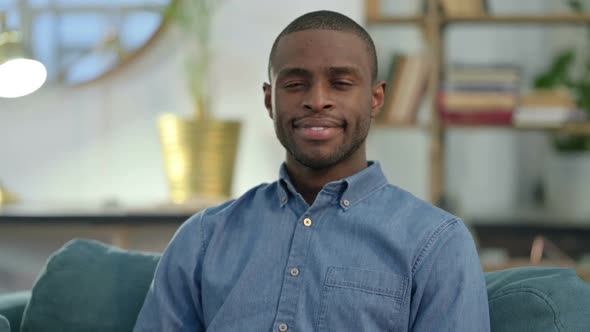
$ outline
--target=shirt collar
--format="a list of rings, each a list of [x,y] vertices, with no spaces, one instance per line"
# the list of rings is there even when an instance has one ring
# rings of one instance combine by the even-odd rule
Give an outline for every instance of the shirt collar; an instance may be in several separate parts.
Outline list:
[[[343,179],[331,182],[325,185],[323,191],[338,192],[342,192],[338,200],[343,209],[347,209],[351,207],[379,188],[388,183],[387,179],[383,173],[379,162],[373,161],[368,161],[368,167],[353,175]],[[280,166],[278,186],[278,198],[282,207],[286,204],[290,196],[296,196],[297,192],[289,177],[285,163]]]

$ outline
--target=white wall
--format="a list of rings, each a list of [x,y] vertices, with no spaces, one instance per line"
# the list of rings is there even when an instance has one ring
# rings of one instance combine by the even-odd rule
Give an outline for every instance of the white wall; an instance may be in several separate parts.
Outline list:
[[[164,112],[189,114],[192,106],[184,88],[179,46],[183,43],[175,39],[174,33],[169,33],[145,56],[112,78],[82,87],[72,88],[47,87],[29,97],[13,100],[0,100],[0,181],[26,201],[70,201],[98,203],[107,200],[116,200],[125,204],[149,204],[165,201],[168,195],[156,127],[157,117]],[[261,87],[266,78],[267,57],[273,39],[287,23],[304,12],[319,9],[337,10],[362,22],[364,0],[287,1],[267,0],[228,0],[218,14],[213,31],[215,61],[211,79],[214,90],[214,110],[217,115],[226,118],[240,118],[244,123],[233,193],[237,196],[258,183],[272,181],[276,178],[278,167],[284,156],[283,148],[276,142],[271,123],[263,106]],[[546,33],[534,28],[473,28],[469,26],[450,30],[447,36],[449,61],[473,61],[482,62],[500,60],[522,64],[525,74],[529,76],[548,60],[544,56]],[[428,197],[428,139],[424,133],[417,131],[389,131],[377,130],[369,137],[369,158],[381,159],[390,180],[424,198]],[[519,158],[518,135],[490,130],[482,135],[499,135],[504,138],[496,145],[467,145],[462,142],[481,134],[474,132],[458,132],[450,134],[449,187],[454,196],[467,199],[478,196],[479,192],[472,193],[470,184],[495,170],[491,159],[488,170],[479,169],[466,179],[464,170],[466,156],[481,158],[509,149],[500,162],[509,166],[517,163]],[[423,47],[416,29],[408,27],[373,27],[369,30],[375,36],[382,68],[386,71],[391,52],[398,49],[414,53]],[[491,1],[494,11],[543,11],[548,1],[502,1]],[[403,13],[415,11],[417,0],[387,1],[385,11]],[[499,196],[505,188],[493,188]],[[489,185],[499,182],[490,178]],[[487,195],[496,195],[488,190]]]
[[[168,199],[156,126],[157,117],[164,112],[189,114],[192,108],[184,86],[179,48],[183,41],[175,40],[173,33],[169,33],[147,55],[113,78],[86,86],[75,88],[46,87],[31,96],[13,100],[0,100],[0,181],[26,201],[90,201],[117,200],[125,204],[147,204]],[[215,112],[220,116],[243,119],[244,124],[234,188],[236,196],[261,181],[273,181],[284,152],[275,140],[271,122],[267,117],[262,101],[262,84],[266,79],[267,58],[273,39],[288,22],[307,11],[328,8],[342,12],[360,20],[362,13],[362,2],[353,0],[311,1],[234,1],[227,1],[218,14],[213,36],[216,61],[212,73]]]

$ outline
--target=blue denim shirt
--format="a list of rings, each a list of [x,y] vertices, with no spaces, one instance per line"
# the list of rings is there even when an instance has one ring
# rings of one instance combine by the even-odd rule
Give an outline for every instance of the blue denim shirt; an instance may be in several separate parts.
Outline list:
[[[455,217],[388,183],[378,163],[370,163],[369,167],[351,177],[327,184],[311,206],[296,192],[283,165],[278,182],[258,186],[237,199],[197,214],[182,225],[163,254],[134,331],[462,331],[489,331],[489,315],[485,280],[473,240],[465,225]]]

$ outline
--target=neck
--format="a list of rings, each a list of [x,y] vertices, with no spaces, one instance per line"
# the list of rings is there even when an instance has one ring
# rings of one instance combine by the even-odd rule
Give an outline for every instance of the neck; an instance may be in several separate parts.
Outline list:
[[[343,161],[335,165],[322,169],[314,169],[303,165],[297,161],[288,153],[286,161],[286,165],[289,176],[295,188],[303,197],[309,205],[312,205],[318,194],[327,183],[339,180],[353,175],[361,171],[367,167],[367,161],[365,155],[361,158],[351,159]]]

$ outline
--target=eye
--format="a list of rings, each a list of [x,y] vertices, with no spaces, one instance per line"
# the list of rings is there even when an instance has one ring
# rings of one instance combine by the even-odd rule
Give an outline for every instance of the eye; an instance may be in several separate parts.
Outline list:
[[[353,85],[352,82],[344,80],[339,80],[332,82],[332,85],[337,88],[344,89],[342,88],[347,88]]]
[[[295,81],[293,82],[288,82],[283,85],[285,89],[291,89],[300,88],[305,86],[304,82],[299,81]]]

